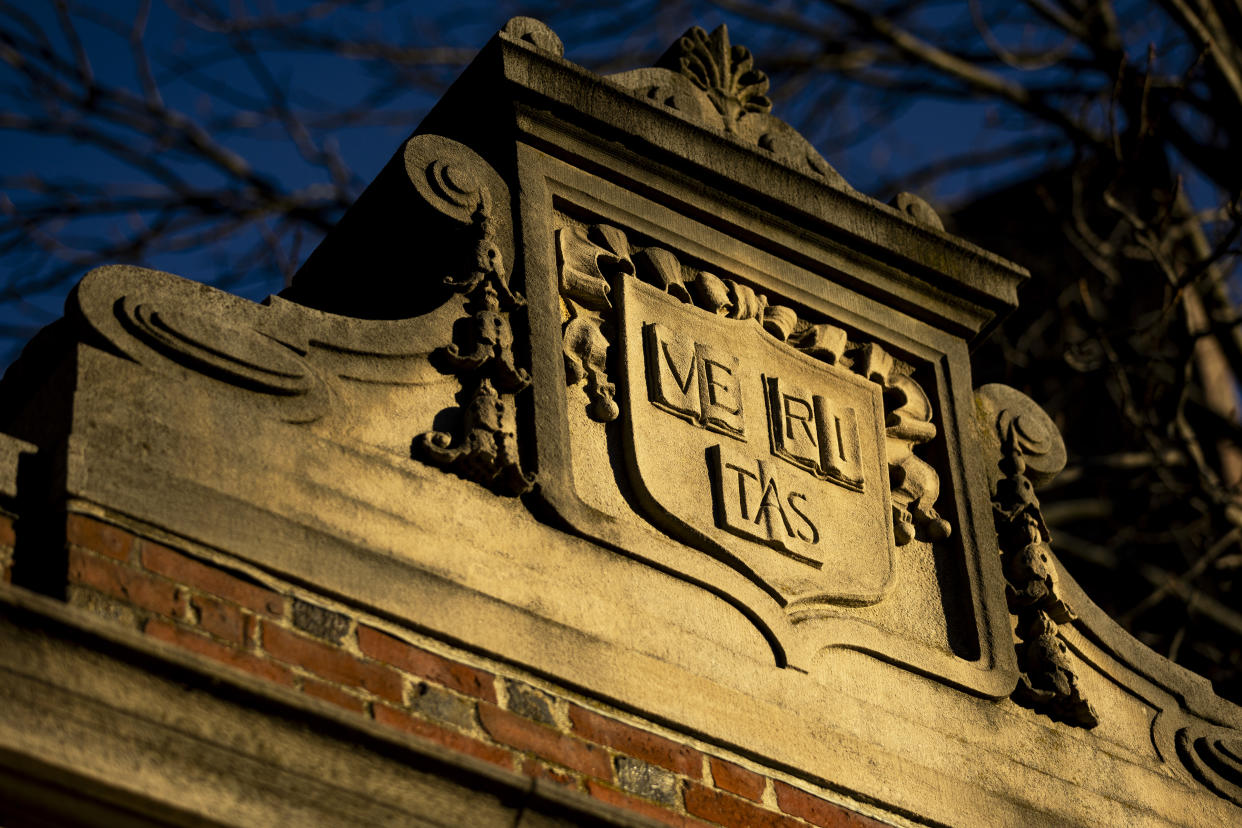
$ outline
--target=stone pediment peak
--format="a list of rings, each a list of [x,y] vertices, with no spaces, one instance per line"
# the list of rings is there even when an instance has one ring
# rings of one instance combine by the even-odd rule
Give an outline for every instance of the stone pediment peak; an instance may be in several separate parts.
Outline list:
[[[726,25],[722,24],[709,33],[699,26],[693,26],[677,39],[653,66],[610,75],[607,79],[656,105],[669,109],[698,124],[723,133],[759,149],[782,163],[834,186],[851,189],[845,180],[795,128],[772,114],[772,101],[767,95],[770,84],[768,76],[755,67],[754,55],[744,46],[732,43]]]
[[[770,78],[758,67],[750,49],[731,40],[727,25],[722,23],[710,32],[699,26],[692,26],[676,39],[652,66],[607,75],[603,78],[654,106],[672,112],[695,125],[723,134],[813,179],[860,196],[797,129],[772,113],[773,103],[769,96]],[[554,31],[539,19],[514,16],[501,30],[502,35],[527,47],[564,60],[564,45]],[[887,204],[910,222],[942,232],[944,225],[933,207],[915,193],[901,192]]]

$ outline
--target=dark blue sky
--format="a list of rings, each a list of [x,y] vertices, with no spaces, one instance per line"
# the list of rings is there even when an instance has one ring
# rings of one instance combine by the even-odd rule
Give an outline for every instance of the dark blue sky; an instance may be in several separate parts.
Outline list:
[[[314,151],[335,153],[351,172],[348,188],[355,193],[372,178],[470,56],[514,13],[550,17],[566,44],[566,58],[611,72],[644,64],[691,24],[711,29],[728,16],[698,0],[661,5],[659,14],[628,19],[612,8],[549,6],[516,3],[366,2],[338,11],[325,4],[231,0],[226,4],[243,22],[271,7],[280,15],[322,8],[328,13],[301,23],[311,41],[288,42],[286,29],[244,31],[239,35],[210,31],[158,2],[152,4],[142,39],[163,106],[202,126],[219,146],[245,160],[258,176],[303,195],[332,186],[329,168],[298,149],[288,125],[254,114],[265,106],[266,83],[286,90],[289,106],[308,127]],[[32,92],[12,59],[0,67],[0,111],[59,119],[58,136],[19,128],[0,129],[0,177],[9,211],[55,210],[56,204],[86,204],[97,191],[132,201],[133,208],[48,223],[41,230],[57,243],[17,249],[6,245],[0,284],[25,286],[21,300],[0,301],[0,325],[20,338],[59,315],[65,293],[87,268],[88,254],[103,242],[122,240],[156,218],[144,201],[165,187],[142,162],[154,156],[209,199],[213,188],[229,184],[220,168],[166,147],[106,114],[82,114],[80,123],[137,152],[136,163],[81,139],[62,105]],[[785,101],[778,71],[772,73],[776,112],[802,128],[836,168],[859,190],[887,199],[886,182],[946,154],[980,153],[1014,138],[1038,137],[1028,121],[1009,125],[994,104],[912,95],[902,109],[876,125],[856,98],[844,97],[830,110],[804,88]],[[72,64],[77,40],[99,85],[140,97],[145,93],[133,43],[133,23],[141,0],[90,0],[71,5],[68,27],[48,0],[24,0],[0,12],[0,21]],[[163,248],[146,252],[137,263],[223,286],[255,300],[281,287],[272,266],[246,268],[247,251],[262,249],[264,234],[278,238],[286,272],[303,260],[317,241],[315,229],[279,227],[271,217],[259,216],[206,245],[189,229]],[[943,178],[921,193],[944,205],[969,193],[989,190],[1049,160],[1037,153],[1020,163],[999,164]],[[393,72],[386,62],[323,47],[332,36],[396,48],[444,49],[431,64]],[[780,65],[784,43],[752,22],[732,20],[733,42],[751,45],[759,69]],[[946,29],[970,23],[966,2],[931,4],[929,26]],[[366,113],[357,124],[334,124],[335,114],[352,110]],[[58,272],[75,274],[47,288],[40,284]],[[261,66],[245,59],[243,46],[261,54]]]

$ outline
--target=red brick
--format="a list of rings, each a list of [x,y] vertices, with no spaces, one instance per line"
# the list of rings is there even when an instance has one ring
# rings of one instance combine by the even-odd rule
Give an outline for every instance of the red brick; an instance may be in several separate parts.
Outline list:
[[[603,779],[611,779],[611,765],[608,753],[598,747],[563,734],[488,703],[479,703],[478,708],[480,720],[485,730],[497,741],[523,751],[528,751],[548,760],[577,771]]]
[[[270,622],[264,622],[262,626],[262,643],[265,650],[279,660],[304,667],[321,677],[340,684],[362,688],[382,698],[398,703],[402,701],[402,679],[397,672],[385,666],[367,663],[336,647],[292,633]]]
[[[284,598],[276,593],[240,579],[218,568],[201,563],[150,541],[141,540],[139,545],[143,567],[171,579],[234,602],[252,611],[275,617],[282,616],[284,609]]]
[[[108,558],[72,548],[69,553],[69,564],[68,577],[71,582],[91,587],[99,591],[126,601],[138,607],[172,617],[179,617],[183,614],[184,602],[176,584],[156,578]]]
[[[15,546],[16,538],[13,522],[13,518],[6,515],[0,515],[0,546],[6,546],[11,548]]]
[[[822,828],[880,828],[883,824],[876,821],[825,801],[780,781],[773,781],[778,805],[785,813],[796,816]]]
[[[247,638],[246,634],[247,630],[246,618],[238,606],[207,596],[195,595],[190,597],[190,604],[196,613],[198,625],[204,630],[235,645],[242,646],[246,643]]]
[[[688,783],[685,790],[684,799],[686,810],[690,813],[729,828],[793,828],[803,824],[788,816],[761,808],[746,800],[694,783]]]
[[[522,762],[520,772],[524,775],[531,778],[541,778],[574,790],[580,790],[580,777],[549,766],[540,761],[529,758]]]
[[[68,514],[66,526],[66,539],[70,543],[119,560],[128,560],[133,540],[133,535],[123,530],[89,517],[77,514]]]
[[[609,805],[647,817],[676,828],[708,828],[708,823],[663,808],[649,801],[632,796],[613,788],[601,784],[593,780],[587,780],[586,785],[590,795]]]
[[[700,779],[702,775],[702,755],[696,750],[668,739],[605,717],[571,704],[568,712],[575,732],[590,741],[607,746],[692,779]]]
[[[755,801],[760,801],[766,786],[766,779],[762,776],[719,758],[711,757],[710,761],[712,774],[716,787],[739,795]]]
[[[373,708],[376,721],[382,724],[395,727],[434,742],[453,751],[471,756],[500,766],[508,770],[514,770],[513,755],[507,750],[444,728],[434,724],[414,717],[383,704],[375,704]]]
[[[353,712],[362,713],[366,711],[366,705],[361,699],[334,686],[308,678],[304,678],[302,690],[308,695],[330,702]]]
[[[151,619],[145,626],[144,630],[147,635],[260,677],[287,686],[293,686],[293,675],[286,667],[248,653],[229,647],[198,633],[175,626],[161,619]]]
[[[461,693],[494,703],[497,701],[494,676],[490,673],[448,660],[367,626],[359,625],[357,632],[358,644],[363,653],[368,656]]]

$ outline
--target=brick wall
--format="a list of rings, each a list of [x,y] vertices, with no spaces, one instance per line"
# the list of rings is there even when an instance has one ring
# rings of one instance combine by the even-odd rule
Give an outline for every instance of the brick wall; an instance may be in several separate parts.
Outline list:
[[[12,572],[13,556],[15,543],[14,524],[13,518],[0,512],[0,581],[11,584],[12,578]]]
[[[509,675],[499,675],[433,643],[437,653],[418,645],[418,637],[294,590],[157,543],[95,518],[74,514],[67,516],[68,600],[158,639],[454,750],[529,776],[546,778],[610,804],[677,826],[868,826],[881,824],[831,803],[803,789],[609,714]],[[13,545],[12,524],[0,522],[0,544]]]

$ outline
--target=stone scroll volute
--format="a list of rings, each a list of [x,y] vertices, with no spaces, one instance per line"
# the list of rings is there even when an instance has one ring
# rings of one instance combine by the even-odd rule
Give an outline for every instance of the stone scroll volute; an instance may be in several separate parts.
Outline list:
[[[1006,584],[1006,595],[1013,622],[1020,673],[1019,683],[1013,694],[1014,701],[1068,724],[1092,729],[1100,722],[1095,707],[1083,694],[1071,655],[1059,627],[1078,618],[1063,594],[1047,528],[1034,489],[1036,484],[1050,481],[1066,464],[1066,451],[1060,433],[1046,413],[1026,395],[1005,385],[991,384],[976,389],[976,406],[983,440],[994,460],[993,513]]]
[[[464,311],[467,315],[454,342],[444,344],[438,355],[461,382],[460,428],[456,433],[433,429],[414,440],[414,455],[450,469],[501,494],[517,495],[529,491],[535,479],[522,470],[518,447],[515,396],[530,384],[530,374],[518,364],[511,316],[524,308],[524,299],[509,287],[513,248],[508,189],[496,171],[474,151],[455,141],[435,135],[418,135],[407,142],[404,153],[405,170],[418,193],[430,207],[464,227],[472,244],[461,250],[457,265],[442,275],[443,286],[465,297]]]

